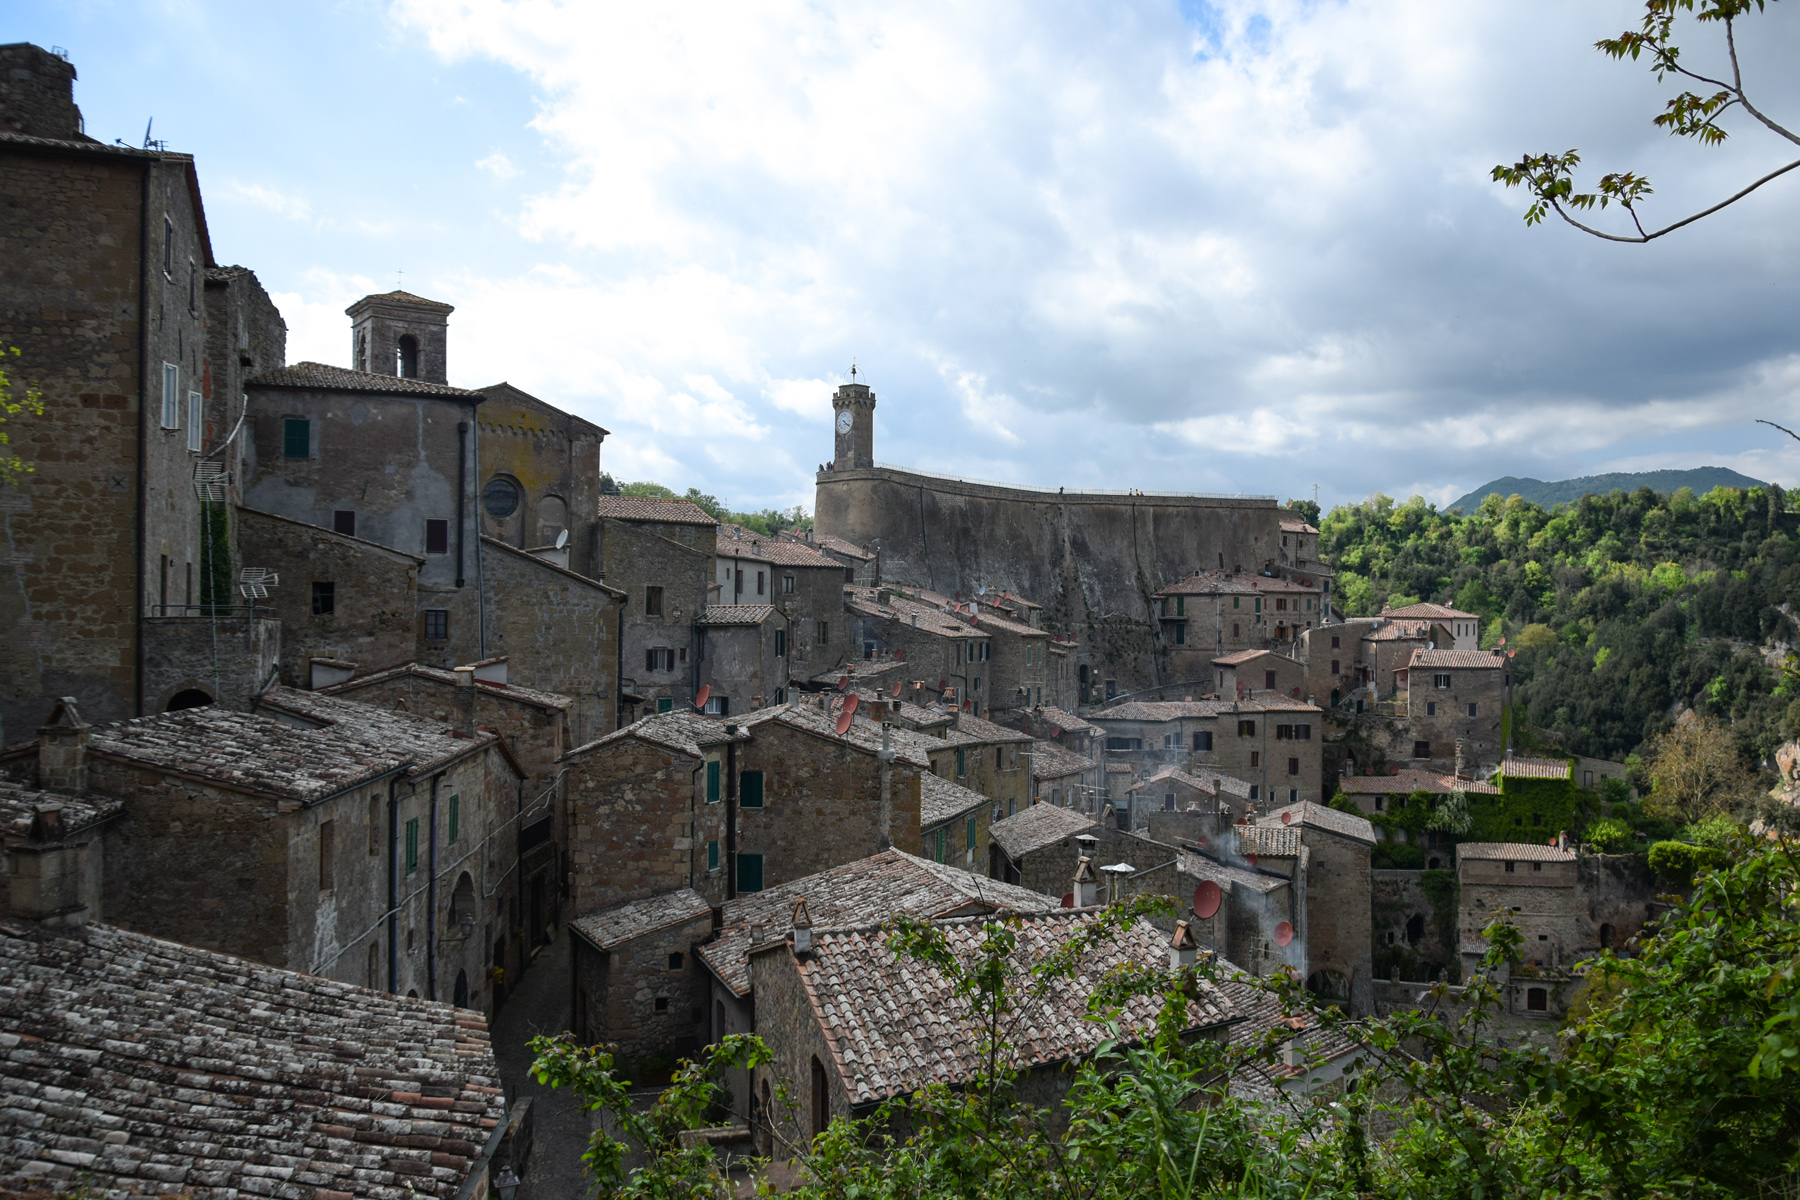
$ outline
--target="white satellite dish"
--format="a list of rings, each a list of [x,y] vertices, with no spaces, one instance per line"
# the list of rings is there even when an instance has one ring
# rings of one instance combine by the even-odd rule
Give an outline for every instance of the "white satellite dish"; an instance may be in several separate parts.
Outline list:
[[[555,548],[559,550],[564,549],[567,545],[569,537],[568,530],[564,529],[559,532],[555,542]]]

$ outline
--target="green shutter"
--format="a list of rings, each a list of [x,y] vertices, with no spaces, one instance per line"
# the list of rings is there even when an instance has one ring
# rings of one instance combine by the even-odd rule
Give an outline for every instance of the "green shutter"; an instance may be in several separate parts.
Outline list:
[[[959,776],[966,775],[966,753],[964,749],[960,748],[956,750],[956,771]]]
[[[737,890],[739,894],[759,892],[763,889],[763,856],[759,854],[748,854],[740,853],[737,857]]]
[[[977,835],[977,817],[972,815],[967,820],[966,824],[967,834],[967,848],[972,851],[976,847]]]
[[[310,420],[305,418],[284,418],[284,431],[283,456],[289,458],[310,458]]]
[[[935,843],[935,861],[941,863],[945,861],[946,855],[946,833],[944,829],[940,829],[936,832]]]
[[[656,710],[658,714],[672,712],[673,700],[668,697],[659,697],[656,703]]]
[[[706,802],[710,804],[720,802],[720,762],[713,760],[706,763]]]
[[[719,868],[719,842],[715,839],[708,842],[707,849],[707,868],[710,872]]]
[[[459,839],[459,795],[452,795],[448,802],[448,842],[454,845]]]
[[[417,870],[418,860],[419,823],[417,818],[407,820],[405,828],[405,870],[408,875]]]
[[[744,808],[762,808],[764,804],[764,775],[761,770],[745,771],[740,774],[740,806]]]

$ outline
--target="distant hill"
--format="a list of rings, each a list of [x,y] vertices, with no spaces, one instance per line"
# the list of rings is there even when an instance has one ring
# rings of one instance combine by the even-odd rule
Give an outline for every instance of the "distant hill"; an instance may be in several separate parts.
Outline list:
[[[1548,482],[1530,478],[1504,477],[1488,483],[1453,502],[1448,507],[1472,511],[1489,494],[1498,494],[1504,499],[1514,494],[1546,508],[1558,503],[1574,501],[1587,494],[1606,494],[1615,489],[1631,492],[1642,486],[1666,495],[1686,486],[1699,496],[1719,486],[1744,488],[1768,486],[1763,482],[1726,468],[1708,466],[1686,470],[1662,470],[1632,473],[1615,473]]]

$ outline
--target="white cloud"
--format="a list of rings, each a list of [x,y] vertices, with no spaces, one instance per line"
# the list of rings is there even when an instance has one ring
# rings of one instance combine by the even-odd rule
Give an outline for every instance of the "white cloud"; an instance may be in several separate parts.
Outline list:
[[[476,161],[475,166],[497,180],[503,182],[518,177],[523,172],[515,166],[506,154],[498,151]]]
[[[225,194],[231,198],[261,207],[288,219],[301,221],[308,220],[311,215],[311,206],[305,199],[288,195],[275,188],[258,184],[249,184],[239,181],[228,181],[224,186]]]

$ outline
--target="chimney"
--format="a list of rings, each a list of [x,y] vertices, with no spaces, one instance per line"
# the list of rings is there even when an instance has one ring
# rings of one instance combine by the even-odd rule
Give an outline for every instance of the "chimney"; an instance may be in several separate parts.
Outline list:
[[[1096,885],[1091,866],[1091,859],[1084,855],[1079,858],[1074,876],[1072,894],[1074,907],[1090,907],[1096,903]]]
[[[1178,970],[1193,966],[1197,957],[1198,943],[1187,921],[1183,920],[1177,923],[1170,944],[1170,970]]]
[[[87,919],[87,840],[68,840],[64,809],[58,802],[37,805],[26,838],[11,840],[7,846],[10,915],[51,926],[84,925]]]
[[[87,768],[85,753],[91,727],[81,718],[75,697],[62,697],[52,711],[46,724],[39,729],[38,756],[38,785],[41,789],[79,794],[87,789]]]
[[[455,711],[452,724],[461,733],[473,736],[476,712],[477,690],[475,685],[476,671],[475,666],[459,666],[454,669],[456,684],[454,698]]]
[[[804,957],[812,953],[813,947],[813,927],[804,897],[800,897],[794,909],[792,921],[792,938],[794,954],[798,957]]]

